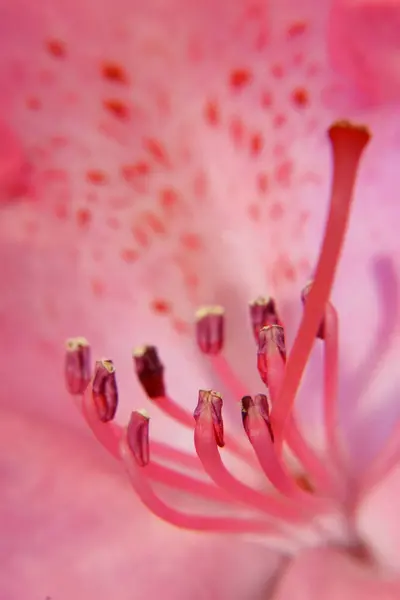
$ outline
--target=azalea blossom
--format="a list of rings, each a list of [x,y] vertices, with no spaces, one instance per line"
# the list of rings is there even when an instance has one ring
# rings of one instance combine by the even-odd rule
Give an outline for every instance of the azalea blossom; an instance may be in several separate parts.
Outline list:
[[[1,111],[0,174],[2,286],[1,503],[1,554],[0,595],[1,599],[222,598],[397,598],[400,592],[397,499],[399,485],[397,434],[399,262],[396,154],[399,148],[397,37],[399,2],[370,0],[238,2],[164,0],[80,2],[15,0],[1,5]]]

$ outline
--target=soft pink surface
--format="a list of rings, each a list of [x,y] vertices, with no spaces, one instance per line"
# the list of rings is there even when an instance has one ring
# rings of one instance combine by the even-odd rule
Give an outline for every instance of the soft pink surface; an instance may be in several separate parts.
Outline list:
[[[356,50],[343,60],[343,35],[357,48],[365,48],[372,3],[338,3],[331,14],[329,3],[288,0],[267,3],[166,0],[96,2],[50,0],[33,5],[30,1],[1,2],[0,47],[0,172],[2,291],[0,302],[2,407],[1,475],[6,492],[0,515],[7,533],[0,546],[10,565],[0,577],[0,591],[6,600],[30,596],[62,598],[134,598],[133,586],[138,586],[140,597],[157,595],[162,588],[167,598],[189,597],[185,585],[195,585],[192,597],[249,597],[266,582],[279,560],[265,552],[177,531],[155,521],[138,505],[126,482],[89,439],[62,386],[62,343],[69,335],[85,335],[93,343],[95,354],[115,358],[122,393],[119,420],[125,420],[131,408],[147,404],[131,373],[130,350],[133,344],[156,343],[165,362],[172,395],[181,403],[193,408],[198,387],[219,386],[192,343],[192,310],[202,302],[227,305],[229,357],[252,391],[259,391],[246,303],[261,292],[277,295],[289,325],[289,340],[299,314],[298,293],[312,272],[319,245],[329,187],[330,163],[324,131],[331,120],[345,115],[368,123],[375,134],[360,175],[349,237],[333,297],[341,316],[343,416],[357,469],[385,437],[398,411],[395,392],[400,374],[395,369],[396,345],[387,334],[378,342],[375,333],[394,329],[397,317],[394,304],[398,266],[399,175],[393,158],[399,150],[400,130],[396,123],[397,82],[389,37],[379,53],[365,51],[368,68],[358,60]],[[300,399],[302,421],[318,442],[320,435],[319,368],[309,370],[308,386]],[[384,355],[379,376],[368,392],[362,387],[376,362],[375,350]],[[389,22],[398,5],[387,2],[375,17]],[[152,430],[168,441],[171,430],[156,416]],[[349,36],[348,14],[355,15],[366,26]],[[208,578],[211,593],[197,573],[198,561]],[[177,443],[191,444],[190,436],[181,435]],[[191,570],[193,577],[186,581],[181,574]],[[105,495],[107,511],[98,499]],[[376,86],[367,85],[376,76]]]

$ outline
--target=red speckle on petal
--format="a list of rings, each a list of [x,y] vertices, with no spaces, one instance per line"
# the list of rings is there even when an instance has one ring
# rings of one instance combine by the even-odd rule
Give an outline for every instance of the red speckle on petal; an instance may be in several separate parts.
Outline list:
[[[204,172],[200,172],[195,175],[195,176],[193,180],[193,190],[196,197],[199,200],[204,198],[207,192],[208,185],[207,178],[206,174]]]
[[[144,147],[152,156],[157,162],[164,166],[170,166],[170,161],[167,154],[166,150],[160,141],[156,139],[152,138],[144,139]]]
[[[105,293],[106,287],[103,281],[99,279],[94,278],[93,280],[92,278],[91,285],[92,291],[95,296],[99,298],[103,297]]]
[[[282,65],[278,64],[276,64],[272,66],[271,71],[272,75],[277,79],[279,79],[283,78],[284,74],[284,70]]]
[[[300,87],[293,90],[292,95],[292,100],[295,106],[299,108],[304,108],[308,105],[309,101],[309,95],[306,89],[301,87]]]
[[[203,248],[203,244],[201,239],[198,234],[192,233],[183,233],[180,240],[182,245],[188,250],[197,252]]]
[[[129,264],[131,264],[135,262],[138,258],[138,252],[131,248],[123,248],[120,253],[120,255],[123,261]]]
[[[306,32],[307,28],[307,23],[303,21],[298,21],[291,24],[288,29],[287,32],[288,37],[292,39],[300,36]]]
[[[252,79],[252,72],[245,68],[239,68],[233,70],[230,74],[229,78],[229,82],[231,87],[236,90],[240,90],[250,83]]]
[[[278,220],[283,217],[284,213],[284,208],[280,203],[276,202],[270,207],[269,214],[269,216],[271,220]]]
[[[254,203],[253,203],[248,206],[248,214],[251,220],[255,221],[256,222],[260,220],[261,214],[260,206]]]
[[[259,173],[257,177],[257,187],[260,192],[260,193],[264,194],[267,192],[268,188],[268,178],[267,174],[263,173]]]
[[[287,119],[285,115],[283,114],[277,114],[273,119],[273,126],[275,129],[279,129],[285,125],[287,121]]]
[[[115,217],[113,216],[111,216],[107,218],[106,222],[108,227],[113,230],[117,230],[120,229],[121,225],[120,221]]]
[[[132,233],[137,244],[143,248],[147,248],[149,245],[149,239],[148,235],[143,227],[139,224],[134,223],[131,228]]]
[[[166,229],[164,224],[162,220],[155,214],[149,211],[145,211],[140,217],[141,221],[142,221],[156,234],[161,234],[161,235],[166,233]]]
[[[55,215],[57,218],[63,221],[67,219],[68,215],[68,210],[66,205],[64,204],[57,204],[54,209]]]
[[[122,84],[127,84],[128,80],[126,73],[124,69],[121,65],[116,62],[109,61],[105,61],[101,66],[101,73],[104,78],[109,81]]]
[[[129,117],[129,109],[125,103],[118,99],[107,99],[103,101],[103,107],[115,117],[122,120],[127,120]]]
[[[280,184],[285,187],[287,187],[291,184],[291,180],[293,173],[294,166],[292,161],[287,160],[278,165],[275,171],[275,180]]]
[[[250,141],[250,150],[252,155],[254,156],[258,156],[261,152],[263,148],[264,144],[263,135],[262,137],[261,133],[256,133],[251,136]]]
[[[180,335],[189,333],[191,330],[191,325],[188,323],[178,318],[174,318],[172,322],[172,326],[175,331]]]
[[[204,115],[206,120],[210,125],[215,126],[219,124],[220,120],[220,113],[219,108],[217,103],[212,101],[208,101],[205,106]]]
[[[143,162],[138,162],[134,164],[121,165],[121,173],[123,178],[128,182],[132,182],[136,177],[141,176],[148,175],[150,171],[150,167],[148,163],[141,161]]]
[[[267,109],[271,108],[272,104],[272,96],[270,92],[265,91],[265,92],[262,93],[261,98],[261,106],[266,109]]]
[[[91,170],[87,171],[86,176],[87,180],[91,183],[97,185],[102,185],[106,183],[107,179],[106,175],[103,171],[95,169],[96,170]]]
[[[230,123],[229,128],[231,136],[233,140],[236,145],[240,145],[243,141],[245,131],[243,121],[238,117],[233,117]]]
[[[78,226],[82,229],[87,229],[92,219],[92,214],[90,210],[85,208],[82,208],[77,210],[76,214],[76,218]]]
[[[169,302],[164,299],[157,299],[157,298],[151,301],[150,307],[154,312],[161,315],[165,315],[171,312],[171,306]]]
[[[48,52],[52,57],[60,59],[65,58],[66,54],[66,47],[65,43],[58,39],[50,39],[46,41],[46,48]]]
[[[42,108],[42,103],[40,99],[39,101],[39,98],[35,96],[31,96],[26,99],[26,104],[29,110],[38,110]]]
[[[172,188],[166,188],[160,191],[160,198],[159,198],[161,206],[166,213],[173,212],[176,207],[179,203],[179,196],[177,192]]]

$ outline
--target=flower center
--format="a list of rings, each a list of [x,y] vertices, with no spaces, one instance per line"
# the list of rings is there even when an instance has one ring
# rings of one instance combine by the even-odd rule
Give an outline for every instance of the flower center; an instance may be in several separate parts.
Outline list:
[[[331,512],[346,500],[342,474],[343,465],[337,437],[338,315],[329,298],[348,223],[356,174],[362,153],[370,138],[366,129],[341,122],[333,125],[328,131],[333,155],[333,176],[328,218],[321,250],[312,283],[303,290],[303,317],[291,351],[287,353],[284,328],[275,299],[259,298],[250,304],[250,320],[257,346],[257,367],[266,392],[250,397],[223,354],[225,313],[221,306],[201,308],[196,315],[196,339],[199,347],[234,398],[241,398],[243,427],[250,444],[249,448],[225,429],[223,419],[223,398],[217,391],[200,389],[197,406],[193,415],[174,401],[167,392],[163,367],[155,347],[147,346],[136,349],[133,355],[134,368],[146,396],[173,419],[193,431],[196,454],[184,452],[149,438],[149,415],[143,410],[133,411],[126,429],[115,423],[118,395],[114,366],[111,360],[98,360],[91,378],[89,344],[81,337],[67,343],[66,376],[67,387],[97,439],[116,459],[122,460],[134,489],[144,504],[157,516],[179,527],[225,532],[280,535],[290,527],[302,527]],[[315,341],[323,345],[324,393],[324,423],[330,461],[323,460],[307,442],[299,428],[292,409],[307,361]],[[188,514],[168,505],[154,490],[152,482],[158,482],[199,498],[227,506],[234,515],[221,517],[204,514]],[[249,469],[258,468],[268,484],[260,490],[246,484],[232,474],[222,461],[220,448],[245,462]],[[300,475],[293,475],[283,456],[284,443],[303,466]]]

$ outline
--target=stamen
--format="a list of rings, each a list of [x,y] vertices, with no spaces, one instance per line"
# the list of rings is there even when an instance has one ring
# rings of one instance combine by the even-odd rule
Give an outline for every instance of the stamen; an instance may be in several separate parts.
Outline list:
[[[89,344],[85,338],[81,337],[69,338],[66,343],[65,368],[65,374],[66,386],[69,393],[73,395],[81,395],[85,390],[91,379],[91,360],[90,355],[91,353]]]
[[[127,441],[130,449],[138,465],[142,467],[146,466],[149,462],[150,458],[149,449],[149,421],[150,417],[144,409],[132,412],[127,428]]]
[[[326,507],[326,502],[312,497],[302,489],[300,488],[287,470],[284,463],[280,457],[276,455],[274,449],[272,432],[269,417],[269,409],[267,396],[263,394],[257,394],[254,398],[247,396],[242,399],[242,415],[244,427],[250,442],[253,447],[260,465],[269,481],[283,494],[289,497],[298,499],[301,502],[312,503],[314,509]]]
[[[136,462],[131,455],[126,439],[122,438],[120,446],[120,455],[129,476],[132,485],[135,491],[145,506],[154,514],[163,520],[177,527],[187,529],[198,531],[210,531],[237,534],[240,533],[257,533],[261,534],[270,533],[279,533],[279,528],[275,524],[260,520],[241,519],[237,518],[211,517],[200,515],[189,515],[172,508],[162,501],[154,492],[147,480],[143,475],[143,471],[137,466]]]
[[[220,487],[230,494],[238,501],[253,507],[271,516],[287,520],[291,522],[297,522],[302,520],[304,516],[298,507],[292,505],[284,500],[276,498],[270,495],[259,492],[249,487],[231,475],[222,462],[218,449],[212,421],[204,411],[197,417],[194,436],[196,451],[202,463],[204,469],[214,482]]]
[[[283,326],[274,325],[260,329],[257,364],[260,375],[270,393],[272,407],[273,411],[282,387],[285,375],[286,351]],[[299,429],[294,415],[290,413],[288,426],[285,435],[285,440],[290,449],[300,460],[307,472],[321,490],[330,492],[332,488],[330,477],[319,458],[306,442]],[[275,447],[274,451],[279,457],[281,454],[280,449]],[[275,434],[274,425],[270,425]]]
[[[152,399],[165,396],[165,387],[163,374],[164,368],[159,358],[157,350],[154,346],[143,346],[134,349],[133,356],[135,370],[139,380],[147,396]]]
[[[115,373],[115,369],[112,361],[107,359],[103,359],[96,362],[92,386],[92,394],[99,418],[103,423],[110,421],[114,418],[117,409],[118,399],[118,394]]]
[[[281,325],[280,320],[277,313],[275,301],[271,297],[267,299],[261,296],[249,303],[250,316],[253,333],[257,344],[259,340],[259,333],[261,328],[271,325]]]
[[[224,430],[222,416],[222,404],[223,406],[222,396],[217,392],[210,390],[199,390],[198,403],[193,415],[196,422],[201,418],[204,419],[209,419],[212,424],[217,445],[222,448],[224,445]]]
[[[318,330],[320,326],[329,297],[348,224],[354,185],[361,155],[370,138],[370,134],[365,128],[353,126],[349,123],[341,122],[333,125],[329,131],[329,137],[333,153],[333,179],[331,192],[330,207],[324,238],[312,288],[308,297],[301,324],[286,366],[286,372],[279,398],[273,408],[271,419],[276,439],[277,449],[281,448],[285,426],[292,409],[296,394]]]
[[[205,354],[217,354],[222,350],[224,339],[224,309],[220,306],[213,306],[211,307],[203,307],[196,312],[196,337],[199,348]]]

